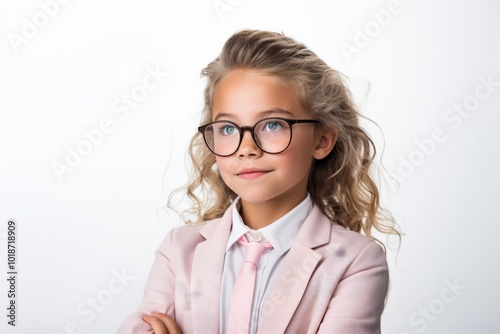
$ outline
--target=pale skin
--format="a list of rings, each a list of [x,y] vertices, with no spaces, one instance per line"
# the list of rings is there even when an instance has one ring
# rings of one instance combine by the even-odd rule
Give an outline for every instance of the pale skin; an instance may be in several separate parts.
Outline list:
[[[216,157],[218,168],[226,185],[239,195],[241,200],[241,213],[243,220],[248,227],[256,229],[266,226],[277,220],[301,202],[307,195],[307,183],[313,159],[320,160],[327,156],[333,148],[336,140],[336,134],[319,125],[311,124],[297,124],[292,127],[292,141],[287,150],[278,154],[267,154],[259,149],[247,130],[244,134],[241,145],[236,153],[228,157]],[[261,119],[267,117],[282,117],[294,119],[312,119],[311,113],[302,106],[294,87],[275,77],[253,70],[236,69],[228,73],[218,84],[213,97],[212,120],[231,120],[240,125],[252,125]],[[242,168],[260,168],[268,172],[259,177],[248,180],[238,175]]]
[[[307,183],[313,161],[325,158],[333,150],[337,137],[335,132],[329,131],[319,124],[294,124],[292,128],[293,135],[291,144],[284,152],[277,154],[269,154],[262,151],[255,143],[250,133],[246,131],[238,151],[229,157],[216,157],[217,166],[226,185],[240,196],[242,219],[248,227],[255,230],[268,225],[280,218],[304,200],[307,194]],[[241,126],[251,126],[261,119],[267,117],[281,117],[293,119],[312,119],[311,113],[302,106],[294,87],[276,78],[254,70],[244,69],[237,69],[231,71],[219,81],[213,95],[212,120],[230,120]],[[152,326],[155,334],[174,334],[181,333],[180,328],[170,316],[160,313],[154,312],[151,316],[145,315],[143,320]],[[244,168],[255,168],[263,172],[250,176],[242,177]]]

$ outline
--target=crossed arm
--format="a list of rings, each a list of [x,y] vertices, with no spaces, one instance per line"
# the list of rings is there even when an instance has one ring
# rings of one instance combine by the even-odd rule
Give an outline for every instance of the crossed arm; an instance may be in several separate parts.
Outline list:
[[[155,334],[183,334],[178,324],[169,316],[163,313],[155,312],[150,315],[145,315],[141,318],[151,326]]]

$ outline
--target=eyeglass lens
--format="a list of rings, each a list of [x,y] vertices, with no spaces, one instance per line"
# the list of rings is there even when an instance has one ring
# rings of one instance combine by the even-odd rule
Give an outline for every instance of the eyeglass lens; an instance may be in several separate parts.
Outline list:
[[[270,153],[278,153],[284,150],[289,144],[291,137],[291,131],[290,126],[286,121],[279,119],[265,119],[255,124],[253,133],[257,145],[264,151]],[[232,123],[228,122],[216,122],[206,127],[204,133],[207,144],[212,151],[219,155],[230,155],[236,152],[242,138],[242,134],[239,128]]]

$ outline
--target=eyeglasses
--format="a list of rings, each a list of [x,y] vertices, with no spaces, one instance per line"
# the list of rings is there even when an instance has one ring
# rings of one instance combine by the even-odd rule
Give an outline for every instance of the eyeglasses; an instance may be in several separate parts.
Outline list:
[[[271,154],[277,154],[286,150],[290,145],[292,138],[292,125],[302,123],[320,123],[320,121],[311,119],[289,119],[276,117],[278,118],[265,118],[259,121],[252,126],[239,126],[235,123],[231,121],[215,121],[199,127],[198,129],[203,135],[206,144],[212,153],[218,156],[225,157],[229,156],[237,152],[243,139],[244,131],[249,130],[254,141],[263,152]]]

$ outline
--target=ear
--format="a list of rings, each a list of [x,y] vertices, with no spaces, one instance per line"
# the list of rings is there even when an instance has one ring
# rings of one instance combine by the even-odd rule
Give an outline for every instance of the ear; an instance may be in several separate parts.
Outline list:
[[[335,145],[337,139],[338,133],[336,130],[332,131],[323,126],[317,130],[316,135],[316,145],[313,153],[313,157],[318,160],[325,158],[333,149]]]

